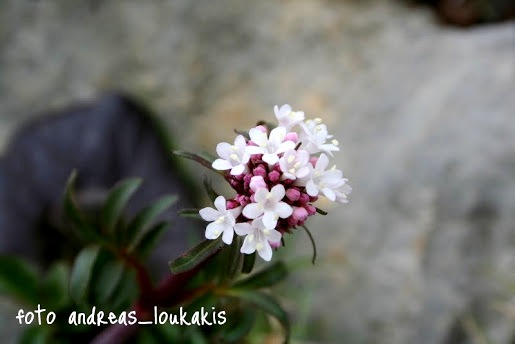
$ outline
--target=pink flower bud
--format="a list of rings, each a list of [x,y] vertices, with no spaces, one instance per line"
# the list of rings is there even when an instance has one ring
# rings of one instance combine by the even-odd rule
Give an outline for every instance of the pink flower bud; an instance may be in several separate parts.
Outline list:
[[[309,195],[305,193],[301,193],[299,200],[300,203],[304,204],[309,202]]]
[[[310,157],[309,161],[313,166],[314,167],[315,167],[318,160],[318,157]]]
[[[295,207],[291,217],[294,219],[298,221],[305,221],[308,216],[308,212],[305,208],[301,207]]]
[[[274,249],[275,249],[282,246],[281,241],[277,242],[269,242],[270,246]]]
[[[265,177],[267,173],[267,172],[263,166],[264,165],[260,165],[255,168],[254,167],[253,174],[254,176],[258,176]]]
[[[268,175],[269,180],[274,183],[278,182],[280,178],[280,174],[279,172],[274,170],[275,171],[270,172]]]
[[[250,180],[250,188],[255,192],[260,188],[266,188],[267,186],[262,176],[252,176]]]
[[[296,143],[298,140],[298,134],[295,132],[289,132],[285,135],[284,140],[287,141],[292,141]]]
[[[239,202],[235,200],[228,200],[227,203],[227,209],[233,209],[238,207],[239,206],[240,206]]]
[[[290,188],[286,190],[286,196],[290,201],[294,202],[298,200],[299,200],[301,194],[299,190],[296,188]]]
[[[316,214],[316,207],[310,204],[305,204],[304,207],[306,210],[308,214],[308,216],[312,216],[312,215]]]
[[[254,128],[258,129],[264,133],[268,133],[266,132],[268,131],[266,127],[262,125],[258,125],[260,126],[257,126]]]

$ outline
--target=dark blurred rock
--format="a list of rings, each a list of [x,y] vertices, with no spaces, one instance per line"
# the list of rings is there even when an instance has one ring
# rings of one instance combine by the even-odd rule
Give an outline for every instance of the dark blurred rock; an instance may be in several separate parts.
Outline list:
[[[127,97],[119,95],[107,95],[94,102],[76,105],[42,116],[19,130],[13,138],[0,162],[0,254],[12,254],[28,258],[44,266],[55,259],[73,256],[75,250],[73,238],[67,238],[57,228],[59,223],[55,218],[55,210],[60,209],[60,203],[66,180],[74,168],[78,171],[76,188],[78,197],[83,205],[94,206],[118,180],[135,175],[144,179],[142,186],[133,197],[128,207],[127,216],[134,215],[136,211],[165,194],[179,194],[179,203],[162,215],[160,219],[172,219],[174,223],[151,258],[152,270],[160,275],[168,273],[167,261],[185,251],[195,224],[174,215],[178,209],[191,206],[195,200],[192,181],[185,177],[171,158],[171,149],[167,146],[166,139],[152,116],[144,107]]]

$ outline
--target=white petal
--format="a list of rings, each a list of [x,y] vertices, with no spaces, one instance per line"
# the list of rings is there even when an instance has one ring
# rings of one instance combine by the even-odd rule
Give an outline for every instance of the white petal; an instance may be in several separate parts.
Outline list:
[[[226,201],[224,197],[222,196],[218,196],[215,200],[214,202],[215,206],[218,210],[219,212],[224,213],[226,212]]]
[[[247,146],[245,149],[248,154],[251,155],[259,154],[263,154],[264,152],[263,148],[256,146]]]
[[[219,159],[217,159],[212,163],[212,167],[217,170],[225,170],[230,169],[232,168],[232,164],[227,160]]]
[[[250,223],[236,223],[234,227],[234,231],[239,235],[241,236],[250,234],[254,231]]]
[[[262,208],[256,203],[251,203],[247,205],[246,205],[244,209],[243,210],[243,214],[245,217],[250,219],[254,219],[260,216],[263,212]]]
[[[282,218],[286,218],[290,216],[292,214],[293,210],[291,206],[284,202],[278,202],[275,206],[275,211],[278,216]]]
[[[282,236],[280,232],[274,229],[270,229],[269,232],[266,237],[267,237],[267,240],[273,243],[277,243],[281,241],[281,238]]]
[[[308,195],[313,196],[317,196],[319,192],[318,188],[317,187],[313,181],[312,179],[308,181],[306,185],[306,191]]]
[[[272,257],[272,251],[271,247],[269,243],[265,241],[261,244],[263,245],[259,251],[258,249],[258,253],[262,259],[266,261],[270,261]]]
[[[220,213],[216,210],[212,208],[208,207],[201,209],[199,211],[200,216],[205,220],[208,221],[215,221],[220,215]]]
[[[303,178],[309,175],[310,171],[310,168],[308,166],[304,166],[296,171],[296,177],[299,178]]]
[[[325,188],[321,190],[327,198],[331,201],[335,201],[336,197],[336,195],[334,191],[333,190],[328,188]]]
[[[247,235],[245,238],[240,251],[242,253],[250,254],[255,252],[256,248],[256,242],[255,238],[252,239],[254,240],[248,239],[254,236],[250,235]]]
[[[285,141],[280,144],[278,150],[277,148],[277,153],[282,153],[289,150],[293,150],[295,147],[296,143],[295,143],[292,141]]]
[[[233,228],[229,227],[230,228],[225,228],[222,238],[223,242],[229,245],[231,244],[233,240],[234,232]]]
[[[231,153],[231,146],[230,144],[225,142],[222,142],[218,144],[216,148],[216,151],[219,156],[224,159],[228,159],[230,157]]]
[[[249,132],[250,139],[255,143],[260,146],[262,145],[266,145],[268,140],[266,134],[259,129],[257,128],[251,128]]]
[[[274,128],[270,133],[269,137],[269,141],[277,145],[278,145],[284,141],[284,138],[286,134],[286,129],[282,127],[276,127],[278,128]],[[290,142],[292,141],[287,141]]]
[[[208,239],[212,240],[217,238],[221,235],[224,230],[224,226],[220,224],[212,222],[206,227],[205,236]]]
[[[243,173],[245,169],[245,165],[241,164],[235,166],[231,169],[230,174],[235,176],[239,175]]]
[[[234,217],[235,220],[241,213],[242,209],[242,207],[240,206],[237,207],[232,209],[227,210],[228,213]]]
[[[308,163],[310,157],[309,153],[305,150],[303,150],[299,149],[296,154],[296,160],[302,165],[304,165]]]
[[[268,189],[264,188],[260,188],[255,192],[254,197],[255,202],[259,203],[263,203],[267,200],[267,196],[269,192]]]
[[[279,160],[279,158],[277,154],[276,153],[273,153],[269,154],[264,154],[262,158],[262,160],[266,162],[271,165],[272,165],[278,162]]]
[[[273,211],[266,211],[264,214],[263,219],[263,221],[262,219],[264,225],[267,229],[271,229],[275,228],[277,224],[277,220],[276,215]]]
[[[238,135],[235,139],[234,144],[237,148],[241,149],[246,147],[246,141],[243,135]]]
[[[281,184],[277,184],[271,189],[272,199],[275,202],[277,202],[284,198],[285,194],[285,189],[283,185]]]
[[[326,154],[322,153],[319,158],[316,164],[315,169],[317,171],[325,171],[329,163],[329,159]]]

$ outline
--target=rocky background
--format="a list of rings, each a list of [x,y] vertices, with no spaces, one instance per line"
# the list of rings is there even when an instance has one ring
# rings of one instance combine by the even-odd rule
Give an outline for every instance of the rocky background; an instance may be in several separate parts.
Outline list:
[[[317,343],[513,343],[515,336],[515,31],[513,21],[465,29],[442,25],[428,7],[393,1],[349,1],[325,0],[265,1],[43,1],[0,1],[0,148],[18,126],[46,111],[115,90],[127,91],[156,110],[168,124],[179,147],[213,152],[215,144],[233,137],[232,128],[250,128],[258,119],[271,118],[273,105],[287,103],[311,115],[323,118],[343,147],[337,162],[354,188],[350,204],[329,210],[331,215],[312,220],[310,225],[319,247],[318,265],[294,271],[287,288],[302,298],[285,300],[296,319],[298,333]],[[288,248],[288,260],[311,255],[306,238],[301,232]]]

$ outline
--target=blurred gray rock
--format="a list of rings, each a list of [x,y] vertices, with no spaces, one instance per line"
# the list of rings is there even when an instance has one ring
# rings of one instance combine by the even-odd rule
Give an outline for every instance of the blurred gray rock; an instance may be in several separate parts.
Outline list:
[[[354,189],[349,206],[330,209],[330,215],[309,221],[321,255],[316,268],[295,271],[291,288],[305,293],[313,339],[352,343],[473,343],[477,342],[512,343],[514,334],[515,210],[515,96],[515,29],[512,22],[466,30],[438,26],[429,8],[408,6],[396,1],[341,1],[303,0],[280,2],[203,1],[77,2],[0,1],[0,135],[5,136],[33,113],[97,95],[108,88],[129,91],[159,109],[185,149],[203,149],[213,152],[215,143],[232,138],[232,128],[247,128],[272,114],[272,106],[284,102],[324,119],[344,148],[336,161],[349,178]],[[299,233],[292,255],[310,255],[303,235]],[[299,302],[290,303],[296,314]]]

